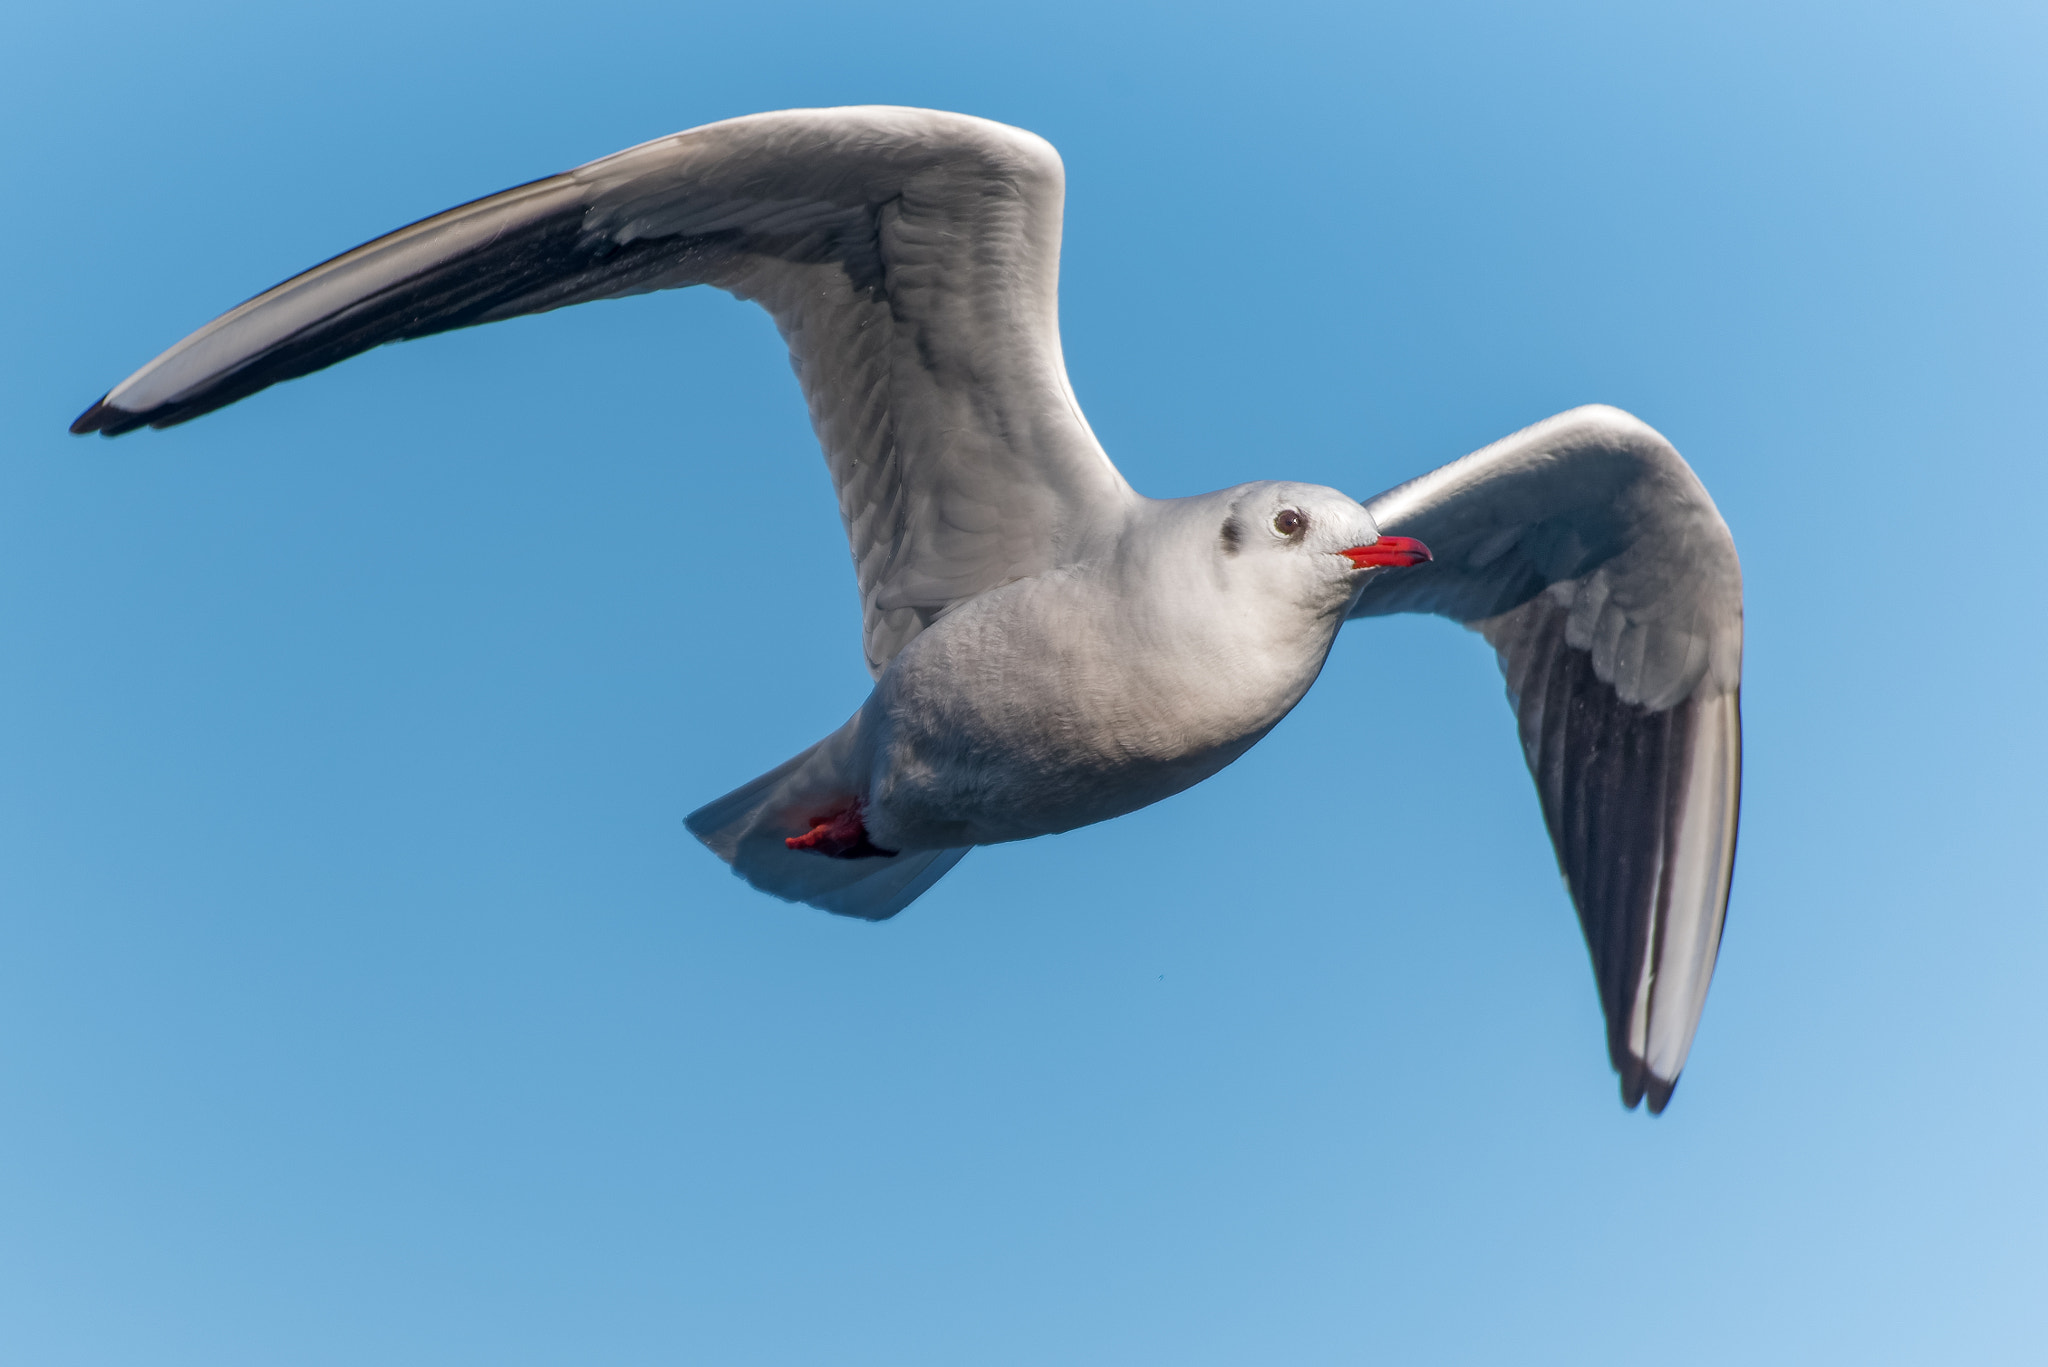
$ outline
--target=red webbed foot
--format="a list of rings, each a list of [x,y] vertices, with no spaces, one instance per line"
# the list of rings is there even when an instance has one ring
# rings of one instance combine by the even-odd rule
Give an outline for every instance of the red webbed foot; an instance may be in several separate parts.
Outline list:
[[[810,828],[805,834],[787,838],[785,844],[788,849],[813,851],[832,858],[851,859],[874,857],[891,857],[898,852],[880,848],[870,841],[864,822],[861,804],[857,801],[834,811],[809,818]]]

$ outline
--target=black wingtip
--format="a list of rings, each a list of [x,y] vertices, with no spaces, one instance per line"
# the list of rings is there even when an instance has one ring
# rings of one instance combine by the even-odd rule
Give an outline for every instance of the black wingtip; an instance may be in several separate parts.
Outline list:
[[[101,430],[108,422],[113,411],[109,409],[106,403],[106,395],[102,397],[81,414],[70,426],[69,431],[75,435],[83,435]]]
[[[1665,1080],[1652,1073],[1644,1061],[1630,1057],[1619,1070],[1621,1099],[1625,1109],[1633,1110],[1646,1099],[1648,1112],[1653,1116],[1662,1114],[1668,1104],[1677,1084],[1677,1079]]]
[[[147,424],[148,415],[137,414],[109,405],[104,395],[69,425],[69,431],[75,435],[84,435],[96,432],[108,437],[118,436]]]
[[[1634,1110],[1641,1102],[1649,1076],[1644,1061],[1617,1048],[1612,1056],[1612,1062],[1618,1076],[1622,1104],[1626,1110]]]

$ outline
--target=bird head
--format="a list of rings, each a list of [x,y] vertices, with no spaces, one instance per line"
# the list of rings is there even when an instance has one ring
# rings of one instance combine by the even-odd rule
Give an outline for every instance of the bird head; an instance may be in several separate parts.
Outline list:
[[[1248,485],[1236,490],[1218,532],[1218,553],[1242,568],[1316,611],[1341,611],[1371,574],[1409,568],[1432,559],[1428,548],[1414,538],[1383,534],[1363,505],[1334,489],[1315,485],[1270,482]]]

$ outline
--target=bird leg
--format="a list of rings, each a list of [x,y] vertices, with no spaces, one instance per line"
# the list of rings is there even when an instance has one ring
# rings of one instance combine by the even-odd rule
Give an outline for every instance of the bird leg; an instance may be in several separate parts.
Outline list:
[[[863,807],[858,799],[829,813],[809,817],[810,828],[805,834],[787,838],[784,845],[791,850],[811,850],[831,858],[852,859],[875,857],[893,857],[897,852],[880,848],[870,841],[863,819]]]

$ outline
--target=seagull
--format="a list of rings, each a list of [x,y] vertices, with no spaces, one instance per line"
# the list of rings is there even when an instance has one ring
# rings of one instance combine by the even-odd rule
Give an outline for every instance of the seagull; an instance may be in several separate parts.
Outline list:
[[[858,583],[871,694],[850,721],[814,746],[687,817],[687,828],[757,890],[848,916],[882,921],[917,899],[974,846],[1056,833],[1128,813],[1199,783],[1245,753],[1301,701],[1346,621],[1401,612],[1434,612],[1477,630],[1496,651],[1555,852],[1590,953],[1624,1106],[1664,1110],[1691,1047],[1719,946],[1736,849],[1740,782],[1741,573],[1731,534],[1696,474],[1657,431],[1611,406],[1573,408],[1361,503],[1330,487],[1270,480],[1164,501],[1135,493],[1095,439],[1068,383],[1057,326],[1057,278],[1065,175],[1055,149],[1030,132],[959,114],[890,106],[754,114],[673,134],[415,222],[296,275],[191,333],[94,403],[70,430],[108,435],[181,423],[382,344],[602,299],[706,283],[764,306],[784,337],[836,490]]]

